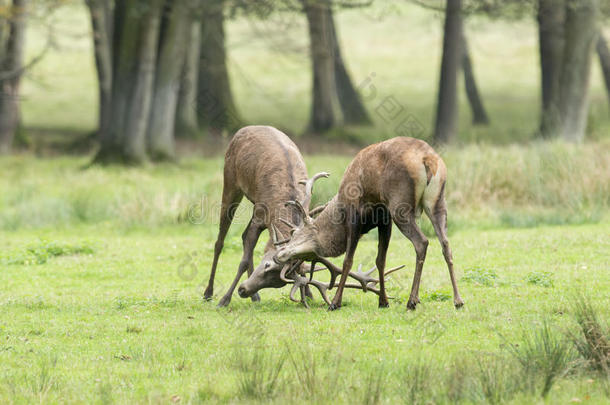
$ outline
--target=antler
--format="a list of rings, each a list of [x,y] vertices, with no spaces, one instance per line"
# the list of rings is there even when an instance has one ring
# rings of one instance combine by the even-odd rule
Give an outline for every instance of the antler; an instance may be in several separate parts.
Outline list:
[[[313,209],[309,211],[309,215],[313,218],[316,215],[320,213],[327,207],[328,203],[326,203]]]
[[[311,200],[313,190],[313,186],[315,181],[322,177],[327,178],[330,174],[326,172],[319,172],[311,178],[307,180],[302,180],[298,182],[305,185],[305,196],[302,202],[303,207],[306,207],[306,210],[309,211],[309,207]]]
[[[286,243],[290,240],[289,238],[285,238],[273,223],[271,223],[271,230],[270,230],[272,237],[273,244],[276,246],[281,245]],[[280,236],[283,239],[279,239]]]
[[[304,288],[307,285],[311,285],[317,288],[326,304],[330,305],[330,301],[326,293],[335,286],[336,276],[341,273],[340,269],[329,261],[319,257],[316,261],[324,264],[331,272],[331,281],[328,283],[321,282],[312,278],[313,273],[319,271],[323,270],[323,268],[314,268],[315,264],[313,262],[310,271],[310,278],[304,277],[295,272],[291,274],[292,280],[287,279],[283,279],[285,282],[294,284],[290,293],[290,298],[293,302],[301,302],[304,306],[309,307],[305,301]],[[375,266],[366,272],[361,272],[362,264],[360,264],[356,273],[350,271],[349,276],[357,280],[360,284],[346,284],[344,288],[362,289],[365,293],[369,291],[380,296],[380,289],[373,287],[380,281],[369,276],[376,268]],[[391,268],[384,273],[384,277],[405,267],[405,264]],[[301,300],[298,301],[294,296],[298,288],[301,293]],[[298,262],[299,267],[302,261]]]

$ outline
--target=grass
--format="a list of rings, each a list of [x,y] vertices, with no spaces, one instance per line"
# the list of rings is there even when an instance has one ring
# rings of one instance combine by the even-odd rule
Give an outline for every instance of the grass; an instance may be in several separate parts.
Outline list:
[[[111,222],[125,228],[141,226],[161,226],[217,220],[222,184],[222,159],[218,157],[207,159],[184,159],[181,164],[129,169],[92,167],[85,170],[88,157],[74,158],[58,157],[48,160],[39,160],[27,155],[4,158],[0,163],[3,175],[0,179],[0,229],[38,228],[76,224],[101,224]],[[450,232],[463,228],[532,227],[542,224],[554,225],[596,223],[605,221],[610,203],[610,143],[600,142],[577,146],[558,143],[542,143],[529,146],[474,146],[445,148],[441,153],[450,170],[447,188]],[[317,182],[313,205],[327,202],[336,192],[343,172],[351,157],[307,156],[309,172],[330,171],[331,177]],[[251,214],[247,203],[237,213],[236,222],[245,226]],[[421,222],[426,235],[435,237],[427,219]],[[58,184],[58,179],[73,185],[69,188]]]
[[[539,91],[534,20],[511,23],[471,18],[466,23],[479,84],[493,122],[489,128],[472,128],[463,92],[460,97],[460,137],[454,145],[439,150],[449,168],[448,193],[450,236],[460,291],[467,305],[457,312],[451,305],[451,287],[440,247],[426,218],[420,223],[431,240],[422,281],[422,302],[414,313],[405,311],[415,259],[411,244],[395,229],[387,260],[389,266],[408,264],[388,281],[391,308],[379,311],[376,295],[347,291],[341,311],[329,313],[317,295],[309,310],[289,301],[286,289],[261,291],[262,302],[256,304],[235,296],[229,308],[216,309],[216,301],[232,280],[241,255],[241,233],[249,218],[251,204],[243,202],[227,238],[217,277],[215,301],[201,301],[211,262],[222,183],[222,158],[194,156],[207,153],[199,144],[177,165],[165,164],[140,168],[88,167],[89,156],[36,158],[49,152],[46,146],[69,141],[94,129],[96,118],[95,72],[83,2],[69,2],[53,15],[57,46],[28,74],[23,87],[23,119],[33,142],[33,152],[0,158],[0,403],[287,403],[513,403],[607,403],[610,393],[608,371],[608,315],[610,311],[609,233],[610,155],[608,108],[597,62],[592,77],[589,141],[580,146],[554,142],[518,142],[530,140],[536,129]],[[344,128],[330,135],[342,140],[347,136],[366,143],[396,135],[396,126],[405,119],[419,122],[423,137],[430,135],[440,53],[440,16],[405,3],[375,2],[375,7],[339,12],[338,22],[345,56],[356,84],[371,78],[377,94],[364,100],[377,125],[367,129]],[[273,124],[295,135],[304,129],[309,109],[310,77],[302,16],[283,15],[260,21],[238,19],[228,22],[229,64],[238,107],[248,122]],[[307,154],[309,172],[331,171],[331,177],[316,184],[314,204],[325,202],[335,193],[351,152],[334,148],[331,154]],[[364,236],[354,259],[366,266],[374,261],[377,243],[374,233]],[[31,58],[45,43],[47,32],[43,24],[31,23],[28,35],[28,54]],[[375,110],[389,96],[404,106],[403,114],[386,121]],[[254,256],[258,261],[267,238],[263,234]]]
[[[463,203],[476,197],[456,195],[455,182],[449,190],[451,236],[460,289],[467,306],[458,312],[452,308],[449,279],[438,241],[431,237],[421,288],[422,303],[414,313],[405,311],[415,259],[411,244],[395,229],[388,256],[388,267],[406,263],[408,268],[395,274],[388,283],[389,295],[394,297],[388,310],[378,310],[376,296],[349,291],[340,312],[329,313],[317,295],[309,310],[289,301],[286,289],[262,291],[259,305],[235,296],[228,309],[215,309],[216,300],[206,303],[201,298],[209,270],[217,226],[215,202],[221,187],[221,159],[186,160],[177,166],[165,165],[141,168],[82,168],[85,158],[36,159],[25,155],[1,159],[0,236],[0,364],[0,402],[67,402],[166,403],[171,401],[225,403],[234,401],[283,403],[292,398],[315,404],[332,398],[338,402],[392,403],[412,397],[413,402],[530,402],[538,400],[544,388],[544,366],[555,352],[538,352],[538,333],[524,338],[523,329],[538,330],[540,319],[548,319],[549,329],[580,359],[569,373],[554,373],[545,401],[552,403],[589,398],[590,403],[605,403],[608,393],[604,369],[597,368],[600,342],[607,342],[610,281],[607,258],[609,226],[604,195],[586,195],[597,208],[599,220],[560,224],[539,222],[536,227],[513,227],[499,221],[496,211],[512,204],[519,210],[570,212],[559,198],[521,207],[507,191],[492,198],[478,195],[485,202],[475,214]],[[250,209],[245,203],[228,235],[221,261],[215,291],[221,296],[229,285],[241,255],[241,234]],[[507,348],[516,345],[523,351],[531,342],[538,386],[534,391],[513,382],[524,369]],[[354,260],[367,266],[375,260],[376,235],[364,236]],[[327,168],[338,174],[344,158],[307,156],[310,172]],[[514,182],[515,172],[506,172],[507,180],[496,186],[499,175],[476,181],[496,190]],[[326,199],[338,180],[335,175],[316,188],[316,199]],[[585,293],[594,307],[573,307],[575,290]],[[483,165],[510,167],[509,163],[468,158],[483,173]],[[558,170],[557,189],[561,178],[569,185],[577,180],[566,171]],[[254,257],[258,260],[267,237],[263,235]],[[486,191],[482,185],[470,188],[472,193]],[[517,149],[534,156],[538,149]],[[457,150],[444,151],[450,161]]]

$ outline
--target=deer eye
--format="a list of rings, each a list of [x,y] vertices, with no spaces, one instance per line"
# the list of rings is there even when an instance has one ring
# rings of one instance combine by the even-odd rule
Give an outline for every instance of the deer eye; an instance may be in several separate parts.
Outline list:
[[[264,267],[266,269],[268,269],[270,267],[270,263],[266,263]]]

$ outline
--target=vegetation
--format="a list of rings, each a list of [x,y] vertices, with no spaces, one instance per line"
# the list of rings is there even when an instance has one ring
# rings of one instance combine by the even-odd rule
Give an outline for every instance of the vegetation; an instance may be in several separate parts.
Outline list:
[[[378,310],[376,296],[354,291],[346,292],[343,310],[329,315],[317,293],[309,310],[289,301],[287,289],[261,291],[261,304],[235,298],[228,308],[220,310],[201,300],[217,230],[217,202],[222,180],[220,158],[186,160],[179,166],[166,164],[148,168],[82,168],[88,158],[37,159],[24,156],[2,159],[0,254],[1,309],[0,382],[0,398],[18,403],[37,402],[232,402],[236,397],[247,402],[283,402],[294,397],[313,404],[333,398],[339,402],[393,403],[410,397],[410,403],[451,402],[530,403],[545,393],[549,404],[577,399],[603,404],[608,398],[607,350],[610,279],[606,255],[608,224],[606,195],[595,197],[589,192],[594,210],[577,220],[568,220],[573,209],[570,200],[544,199],[527,207],[515,189],[491,197],[480,194],[481,206],[467,207],[476,197],[451,198],[451,236],[465,308],[456,312],[450,302],[450,286],[439,244],[432,238],[422,282],[422,304],[415,312],[405,312],[412,275],[410,267],[393,275],[389,284],[390,310]],[[250,211],[244,206],[229,234],[218,272],[218,297],[225,292],[241,255],[241,233]],[[388,265],[411,264],[415,259],[406,238],[395,237],[389,249]],[[533,215],[526,228],[503,221],[498,212],[511,204]],[[306,156],[310,171],[330,168],[336,174],[348,158]],[[502,189],[518,174],[506,171],[503,178],[493,174],[470,190]],[[366,236],[356,256],[356,263],[372,263],[377,242],[374,236]],[[470,159],[471,169],[486,173],[485,165],[519,166],[500,162],[489,146],[484,160]],[[339,180],[331,177],[318,185],[317,198],[326,199]],[[520,152],[534,157],[535,148],[516,148],[509,155],[512,164]],[[549,210],[565,217],[564,224],[545,223]],[[570,186],[569,170],[558,170],[556,180]],[[545,272],[552,273],[550,287],[530,280],[545,280]],[[255,257],[260,259],[265,238],[261,238]],[[452,182],[450,195],[459,191]]]
[[[346,292],[341,311],[330,313],[315,291],[310,310],[288,300],[288,288],[263,290],[260,304],[235,297],[228,308],[216,309],[217,299],[226,291],[241,258],[241,233],[250,217],[250,203],[241,205],[221,255],[214,301],[202,301],[218,227],[224,146],[229,133],[201,115],[193,138],[176,138],[177,161],[131,167],[90,165],[96,151],[95,132],[99,124],[98,83],[89,25],[90,13],[84,2],[35,2],[50,11],[29,16],[25,62],[36,61],[22,78],[20,103],[23,132],[15,153],[0,159],[0,403],[287,403],[498,403],[607,403],[610,397],[610,275],[607,255],[610,230],[610,122],[602,69],[592,62],[586,139],[579,145],[538,138],[540,108],[537,27],[534,13],[515,6],[515,18],[492,20],[470,0],[463,5],[474,8],[461,23],[490,125],[472,125],[462,81],[456,80],[457,134],[450,144],[437,147],[448,168],[449,231],[464,308],[458,311],[452,307],[449,279],[439,243],[431,236],[417,311],[406,311],[415,254],[396,228],[388,253],[388,266],[408,265],[389,280],[390,309],[377,309],[377,296],[353,290]],[[335,195],[342,173],[359,146],[403,134],[431,140],[442,47],[443,12],[404,2],[375,2],[368,8],[333,9],[335,35],[325,40],[341,41],[341,53],[326,67],[349,72],[372,126],[345,125],[325,132],[321,138],[301,136],[311,123],[312,97],[307,18],[304,14],[236,8],[223,19],[226,49],[207,49],[213,55],[225,51],[233,98],[225,100],[241,122],[271,124],[291,135],[304,152],[309,172],[330,171],[331,177],[316,183],[313,206]],[[354,259],[366,268],[374,261],[377,243],[375,234],[364,236]],[[265,232],[254,253],[257,262],[267,240]],[[188,110],[183,110],[186,128],[194,124]],[[426,218],[421,223],[428,236],[434,233]],[[221,34],[217,18],[209,30]]]

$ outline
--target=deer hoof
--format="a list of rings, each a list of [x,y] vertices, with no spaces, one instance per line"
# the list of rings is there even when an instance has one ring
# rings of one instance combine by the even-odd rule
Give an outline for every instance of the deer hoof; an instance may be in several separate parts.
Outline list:
[[[454,301],[454,305],[456,309],[462,308],[464,305],[464,301],[460,298],[455,300]]]
[[[207,287],[204,293],[204,300],[207,301],[211,300],[213,295],[213,290],[214,289]]]
[[[340,309],[341,306],[337,304],[333,303],[331,303],[328,308],[329,311],[334,311]]]
[[[417,301],[412,299],[410,299],[407,304],[407,309],[410,310],[414,310],[416,309]]]
[[[260,297],[258,293],[256,293],[251,296],[251,301],[254,302],[260,302]]]
[[[389,304],[386,300],[385,302],[379,302],[379,308],[389,308]]]
[[[219,308],[220,308],[228,306],[231,300],[231,297],[229,296],[224,296],[219,302],[217,306]]]

